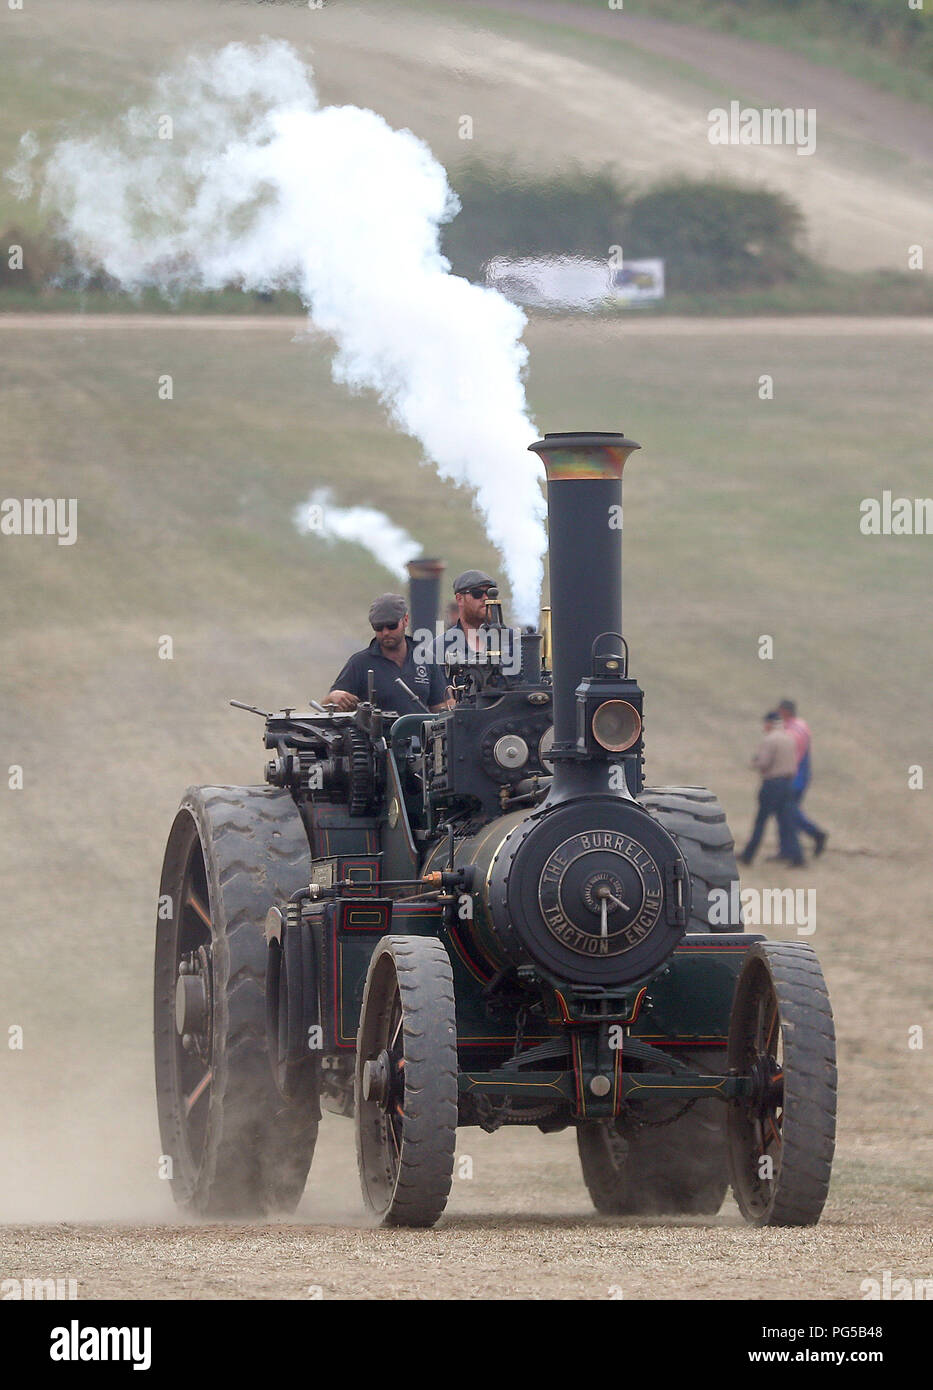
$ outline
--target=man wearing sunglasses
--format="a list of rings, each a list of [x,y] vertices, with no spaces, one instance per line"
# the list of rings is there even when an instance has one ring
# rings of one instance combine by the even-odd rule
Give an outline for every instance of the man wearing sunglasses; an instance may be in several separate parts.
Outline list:
[[[352,711],[367,696],[369,671],[373,670],[375,703],[381,708],[402,714],[441,710],[448,707],[445,673],[435,662],[417,662],[413,657],[414,642],[406,633],[408,618],[407,601],[400,595],[384,594],[373,602],[369,610],[369,620],[375,636],[367,648],[352,655],[341,670],[325,700],[341,711]]]
[[[438,660],[442,662],[448,655],[452,659],[467,660],[469,651],[477,652],[481,643],[480,630],[487,617],[486,597],[490,588],[496,587],[496,582],[491,576],[473,568],[459,575],[454,582],[454,592],[458,613],[457,621],[445,631],[438,646]]]

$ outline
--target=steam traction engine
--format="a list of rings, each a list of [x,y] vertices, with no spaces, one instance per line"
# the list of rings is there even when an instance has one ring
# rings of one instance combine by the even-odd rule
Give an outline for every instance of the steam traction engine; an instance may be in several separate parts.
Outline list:
[[[305,1186],[322,1107],[354,1118],[364,1200],[386,1222],[428,1227],[442,1215],[451,1185],[457,1125],[576,1127],[583,1177],[597,1209],[608,1214],[717,1212],[730,1182],[745,1218],[759,1225],[798,1225],[818,1221],[827,1193],[834,1140],[835,1065],[832,1014],[819,965],[809,945],[776,942],[710,921],[710,894],[736,883],[733,843],[718,801],[705,788],[643,786],[643,693],[631,673],[621,627],[621,532],[609,523],[621,502],[623,464],[637,445],[620,434],[549,435],[532,446],[547,467],[551,632],[522,634],[519,654],[493,600],[481,659],[450,671],[457,702],[450,711],[399,716],[364,701],[352,715],[320,709],[266,717],[267,786],[189,788],[171,830],[162,877],[155,978],[156,1077],[163,1150],[172,1157],[175,1198],[200,1213],[239,1215],[294,1208]]]

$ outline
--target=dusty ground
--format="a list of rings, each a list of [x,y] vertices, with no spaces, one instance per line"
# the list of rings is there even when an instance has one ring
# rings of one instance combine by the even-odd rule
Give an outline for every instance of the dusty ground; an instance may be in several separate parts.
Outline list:
[[[861,1161],[891,1160],[890,1150],[856,1146],[853,1157],[843,1161],[835,1194],[819,1227],[800,1231],[758,1231],[747,1228],[730,1200],[717,1219],[628,1221],[597,1218],[583,1189],[573,1136],[459,1131],[459,1156],[473,1159],[473,1179],[456,1178],[448,1213],[439,1228],[426,1232],[369,1229],[356,1188],[351,1121],[327,1116],[298,1220],[275,1225],[180,1224],[176,1213],[157,1223],[12,1225],[0,1230],[1,1277],[76,1278],[78,1298],[379,1298],[668,1299],[803,1298],[860,1300],[862,1280],[890,1269],[894,1277],[929,1278],[933,1273],[933,1208],[928,1195],[852,1182]]]

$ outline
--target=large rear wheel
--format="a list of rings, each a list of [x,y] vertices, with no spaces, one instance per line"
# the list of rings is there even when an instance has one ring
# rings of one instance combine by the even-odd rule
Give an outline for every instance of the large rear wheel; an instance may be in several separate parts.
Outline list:
[[[603,1121],[585,1123],[578,1127],[578,1145],[585,1183],[596,1208],[606,1215],[713,1214],[719,1211],[728,1188],[728,1168],[722,1103],[703,1099],[668,1125],[634,1125],[629,1122]],[[645,787],[637,801],[672,835],[685,858],[691,881],[691,916],[686,930],[690,933],[743,931],[742,919],[733,922],[723,910],[736,902],[739,879],[733,838],[719,799],[707,788],[688,786]],[[645,1118],[671,1118],[662,1113]],[[698,1063],[708,1068],[708,1057]]]
[[[632,1215],[717,1214],[727,1191],[726,1158],[721,1119],[717,1112],[698,1108],[720,1105],[715,1102],[699,1102],[670,1126],[639,1127],[610,1120],[585,1122],[577,1128],[578,1146],[585,1185],[598,1212],[608,1215]]]
[[[266,1041],[266,976],[268,949],[263,928],[267,910],[310,881],[311,859],[306,835],[291,795],[275,788],[189,788],[171,830],[163,866],[156,940],[154,1021],[157,1100],[163,1153],[170,1159],[173,1194],[181,1206],[209,1215],[248,1216],[293,1209],[302,1194],[315,1145],[319,1112],[316,1095],[303,1094],[300,1102],[290,1102],[278,1088]]]
[[[443,1214],[451,1187],[458,1115],[457,1038],[452,969],[443,943],[430,937],[392,935],[382,938],[372,956],[365,984],[358,1038],[356,1084],[356,1136],[361,1185],[367,1206],[387,1224],[428,1228]]]
[[[691,881],[691,917],[686,929],[688,933],[717,932],[739,932],[744,929],[740,914],[733,911],[738,899],[739,878],[734,842],[722,805],[714,794],[704,787],[646,787],[638,798],[639,802],[675,839],[687,863]],[[730,920],[734,914],[739,920]]]

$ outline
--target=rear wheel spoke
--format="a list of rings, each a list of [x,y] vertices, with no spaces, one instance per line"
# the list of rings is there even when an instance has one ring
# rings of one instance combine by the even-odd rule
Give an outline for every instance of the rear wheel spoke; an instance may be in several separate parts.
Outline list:
[[[189,887],[186,901],[193,909],[197,915],[209,929],[211,926],[211,918],[209,912],[193,889]]]
[[[186,1115],[190,1115],[191,1111],[198,1102],[207,1092],[213,1078],[213,1068],[206,1071],[199,1082],[191,1093],[185,1097],[184,1103]]]

